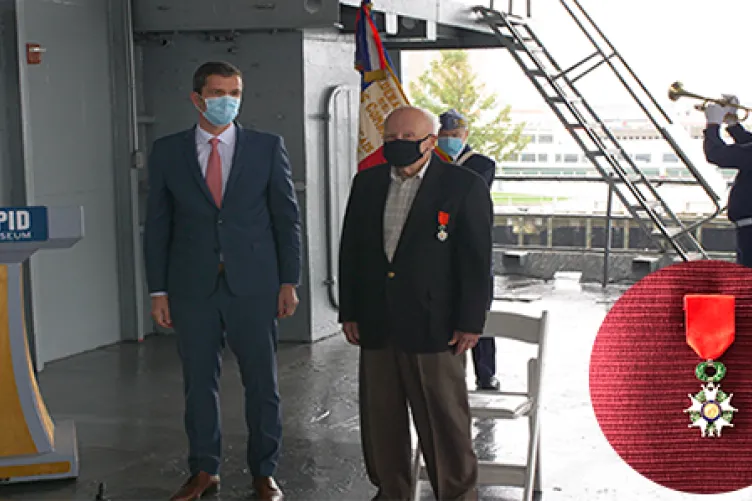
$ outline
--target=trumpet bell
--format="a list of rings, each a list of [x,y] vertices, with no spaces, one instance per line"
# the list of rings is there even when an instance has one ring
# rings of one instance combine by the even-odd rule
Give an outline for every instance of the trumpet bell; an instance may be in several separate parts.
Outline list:
[[[686,91],[685,91],[682,83],[677,81],[672,84],[669,88],[668,95],[669,100],[676,101],[680,98],[686,95]]]
[[[737,115],[737,120],[742,121],[747,120],[752,112],[752,107],[747,107],[730,101],[724,97],[720,99],[707,97],[687,91],[681,82],[677,81],[669,86],[668,95],[669,100],[676,101],[681,98],[691,98],[702,102],[694,106],[699,111],[704,111],[711,104],[717,104],[726,107],[730,107],[736,110],[737,114],[741,112],[744,114],[740,117]]]

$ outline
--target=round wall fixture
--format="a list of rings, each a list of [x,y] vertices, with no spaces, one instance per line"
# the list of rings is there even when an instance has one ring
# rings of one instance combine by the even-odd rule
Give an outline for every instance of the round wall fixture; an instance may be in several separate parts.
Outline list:
[[[304,7],[306,11],[312,14],[316,13],[317,12],[321,9],[322,5],[322,0],[305,0],[304,3]]]

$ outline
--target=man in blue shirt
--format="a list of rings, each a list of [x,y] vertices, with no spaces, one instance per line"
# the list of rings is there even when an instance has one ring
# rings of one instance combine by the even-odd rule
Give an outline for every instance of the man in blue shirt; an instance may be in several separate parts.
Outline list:
[[[739,124],[736,115],[736,111],[733,107],[716,104],[710,104],[705,111],[707,124],[704,134],[704,149],[707,161],[719,167],[738,169],[729,197],[727,207],[728,218],[736,227],[736,262],[744,266],[752,267],[752,199],[749,195],[752,190],[752,134]],[[727,125],[727,131],[734,141],[734,144],[728,144],[721,137],[720,133],[723,122]],[[734,104],[738,104],[739,100],[735,96],[725,95],[724,97]]]
[[[439,148],[451,157],[454,163],[473,171],[482,177],[486,182],[490,191],[496,172],[496,163],[488,157],[474,151],[467,143],[468,133],[468,122],[458,111],[452,109],[440,115],[440,129],[438,143]],[[472,350],[477,385],[479,389],[488,390],[500,390],[500,384],[496,377],[496,347],[494,338],[481,338]],[[493,281],[492,279],[487,308],[489,309],[493,298]],[[489,271],[493,277],[493,270]]]

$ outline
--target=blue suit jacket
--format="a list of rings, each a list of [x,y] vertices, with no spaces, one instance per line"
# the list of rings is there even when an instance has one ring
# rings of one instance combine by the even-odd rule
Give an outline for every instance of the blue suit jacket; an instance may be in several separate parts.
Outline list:
[[[709,125],[704,132],[704,148],[706,159],[711,163],[722,168],[733,168],[738,170],[731,188],[727,205],[727,216],[732,221],[738,221],[752,216],[752,200],[749,195],[752,188],[752,133],[744,129],[742,125],[739,124],[726,128],[736,144],[728,144],[720,137],[720,125]]]
[[[492,185],[496,174],[496,164],[490,157],[477,153],[464,162],[463,166],[479,174],[486,182],[490,189]],[[468,145],[466,145],[458,156],[458,159],[473,149]]]
[[[474,172],[483,178],[490,190],[495,179],[496,173],[496,165],[495,161],[488,157],[479,153],[476,153],[467,159],[462,166]],[[493,259],[491,265],[491,277],[490,292],[487,304],[487,308],[491,307],[494,295],[494,282]],[[458,159],[473,149],[467,144],[458,156]]]
[[[164,291],[173,296],[208,296],[215,290],[221,253],[223,257],[227,283],[235,295],[277,294],[281,284],[299,284],[301,269],[301,230],[299,209],[293,185],[288,155],[281,136],[244,129],[238,125],[235,153],[221,209],[215,205],[199,166],[195,140],[195,128],[159,139],[153,145],[149,163],[149,189],[144,248],[147,279],[150,292]]]

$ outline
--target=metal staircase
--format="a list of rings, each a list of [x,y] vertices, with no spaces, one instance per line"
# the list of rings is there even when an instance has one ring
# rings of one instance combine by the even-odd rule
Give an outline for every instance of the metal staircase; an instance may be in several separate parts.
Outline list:
[[[486,7],[474,7],[474,12],[480,16],[480,21],[488,25],[517,62],[606,182],[612,184],[613,192],[633,218],[663,253],[676,253],[682,260],[707,259],[708,255],[695,234],[695,230],[704,223],[716,217],[724,210],[725,192],[707,178],[707,174],[692,162],[671,131],[675,124],[577,0],[560,0],[564,8],[593,46],[594,52],[564,70],[534,32],[527,18],[497,11]],[[577,84],[582,78],[604,65],[610,68],[631,97],[695,178],[714,206],[713,214],[691,223],[683,222],[658,191],[658,182],[648,179],[579,90]]]

